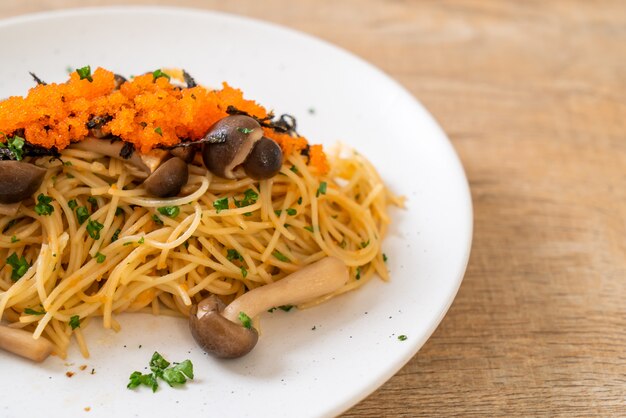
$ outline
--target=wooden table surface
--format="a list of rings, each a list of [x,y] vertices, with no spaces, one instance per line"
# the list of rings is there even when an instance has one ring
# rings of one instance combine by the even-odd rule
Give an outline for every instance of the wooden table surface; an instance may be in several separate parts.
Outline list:
[[[472,190],[475,215],[475,237],[468,270],[455,302],[440,326],[414,359],[375,393],[346,413],[345,417],[490,415],[505,416],[626,416],[626,5],[624,1],[553,0],[503,1],[401,0],[317,1],[240,0],[230,2],[191,0],[130,3],[158,3],[226,11],[263,19],[305,31],[348,49],[389,73],[424,103],[448,133],[465,166]],[[0,18],[31,12],[80,6],[129,3],[120,0],[0,1]]]

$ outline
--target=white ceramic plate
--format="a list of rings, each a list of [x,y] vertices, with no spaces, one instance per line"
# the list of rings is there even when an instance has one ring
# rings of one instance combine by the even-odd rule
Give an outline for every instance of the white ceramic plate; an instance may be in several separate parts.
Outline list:
[[[450,305],[462,280],[470,249],[472,226],[471,202],[466,178],[448,139],[426,110],[398,84],[365,62],[329,44],[291,30],[235,16],[191,10],[160,8],[114,8],[76,10],[21,17],[0,22],[0,97],[24,94],[31,85],[30,70],[46,81],[65,81],[67,67],[102,66],[128,76],[162,67],[184,67],[203,85],[218,85],[225,80],[274,110],[297,116],[300,131],[314,143],[332,144],[341,139],[371,159],[394,191],[408,197],[406,210],[393,210],[394,223],[384,245],[392,275],[392,282],[373,281],[363,289],[336,299],[316,309],[263,315],[263,337],[251,355],[235,361],[221,361],[205,356],[190,337],[185,320],[139,315],[122,316],[122,332],[105,331],[94,321],[86,331],[92,355],[87,361],[74,349],[66,362],[53,356],[39,366],[1,352],[0,417],[60,417],[85,415],[90,417],[197,416],[252,417],[313,417],[337,415],[365,397],[391,377],[417,352],[438,325]],[[173,361],[193,360],[198,378],[180,390],[162,387],[155,395],[145,389],[134,391],[125,389],[130,372],[143,369],[155,349]],[[65,377],[68,370],[77,373],[71,378]],[[408,337],[406,341],[396,339],[401,333]]]

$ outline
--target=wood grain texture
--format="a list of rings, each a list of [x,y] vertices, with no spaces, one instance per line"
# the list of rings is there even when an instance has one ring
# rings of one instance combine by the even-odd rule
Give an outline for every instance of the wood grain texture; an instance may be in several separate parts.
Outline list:
[[[137,4],[157,3],[221,10],[272,21],[319,36],[362,56],[401,82],[427,106],[450,136],[464,163],[471,185],[475,214],[475,237],[469,268],[457,298],[440,327],[415,358],[375,393],[346,413],[345,417],[484,416],[626,416],[626,4],[622,1],[555,0],[551,1],[434,1],[401,0],[315,1],[242,0],[230,2],[190,0],[131,2]],[[43,0],[0,3],[0,18],[31,12],[78,6],[129,3],[120,1]]]

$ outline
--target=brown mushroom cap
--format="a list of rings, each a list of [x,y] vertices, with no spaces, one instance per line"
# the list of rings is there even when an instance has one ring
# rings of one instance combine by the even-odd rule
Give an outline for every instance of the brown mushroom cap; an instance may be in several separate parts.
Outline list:
[[[233,171],[244,162],[252,150],[255,143],[263,137],[263,131],[259,123],[251,117],[243,115],[233,115],[224,118],[214,124],[209,130],[205,138],[214,138],[222,142],[214,143],[205,143],[203,147],[203,160],[206,167],[213,173],[223,178],[234,179],[242,175]]]
[[[244,170],[249,177],[258,180],[267,179],[276,175],[280,170],[283,160],[283,154],[279,145],[274,141],[266,137],[262,137],[254,146],[243,166]]]
[[[194,159],[196,152],[196,148],[193,146],[186,146],[184,147],[177,147],[170,150],[170,154],[183,160],[187,163],[191,163]]]
[[[39,187],[43,181],[46,171],[45,169],[22,161],[4,160],[0,162],[0,203],[5,204],[17,203],[31,196]]]
[[[148,192],[159,197],[169,197],[174,196],[180,193],[182,187],[187,183],[189,174],[187,163],[178,157],[173,157],[162,164],[142,183]]]
[[[221,314],[225,306],[219,297],[212,295],[198,304],[193,306],[190,312],[189,323],[190,329],[193,336],[197,343],[207,352],[221,358],[235,358],[243,356],[252,350],[258,341],[258,332],[253,328],[246,328],[223,317]]]

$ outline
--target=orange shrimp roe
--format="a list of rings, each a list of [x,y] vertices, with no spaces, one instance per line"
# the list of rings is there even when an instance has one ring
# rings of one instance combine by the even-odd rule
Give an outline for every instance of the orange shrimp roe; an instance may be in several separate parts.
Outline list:
[[[266,109],[253,101],[244,99],[242,91],[223,83],[222,90],[209,90],[200,86],[178,90],[166,77],[154,78],[152,73],[138,76],[115,89],[114,73],[98,67],[91,76],[92,80],[83,79],[74,71],[66,83],[58,84],[39,85],[31,89],[26,97],[12,97],[0,102],[0,132],[8,134],[23,129],[25,138],[30,143],[48,148],[55,147],[59,150],[85,138],[89,133],[86,124],[95,116],[108,116],[111,120],[102,127],[103,133],[115,135],[127,142],[133,143],[140,152],[146,153],[158,145],[170,146],[179,143],[182,137],[193,141],[204,137],[211,125],[228,115],[226,111],[230,105],[260,119],[270,116]],[[307,140],[302,137],[293,137],[264,127],[264,133],[279,144],[286,157],[307,147]],[[321,174],[328,173],[328,163],[320,145],[311,147],[310,163]]]

